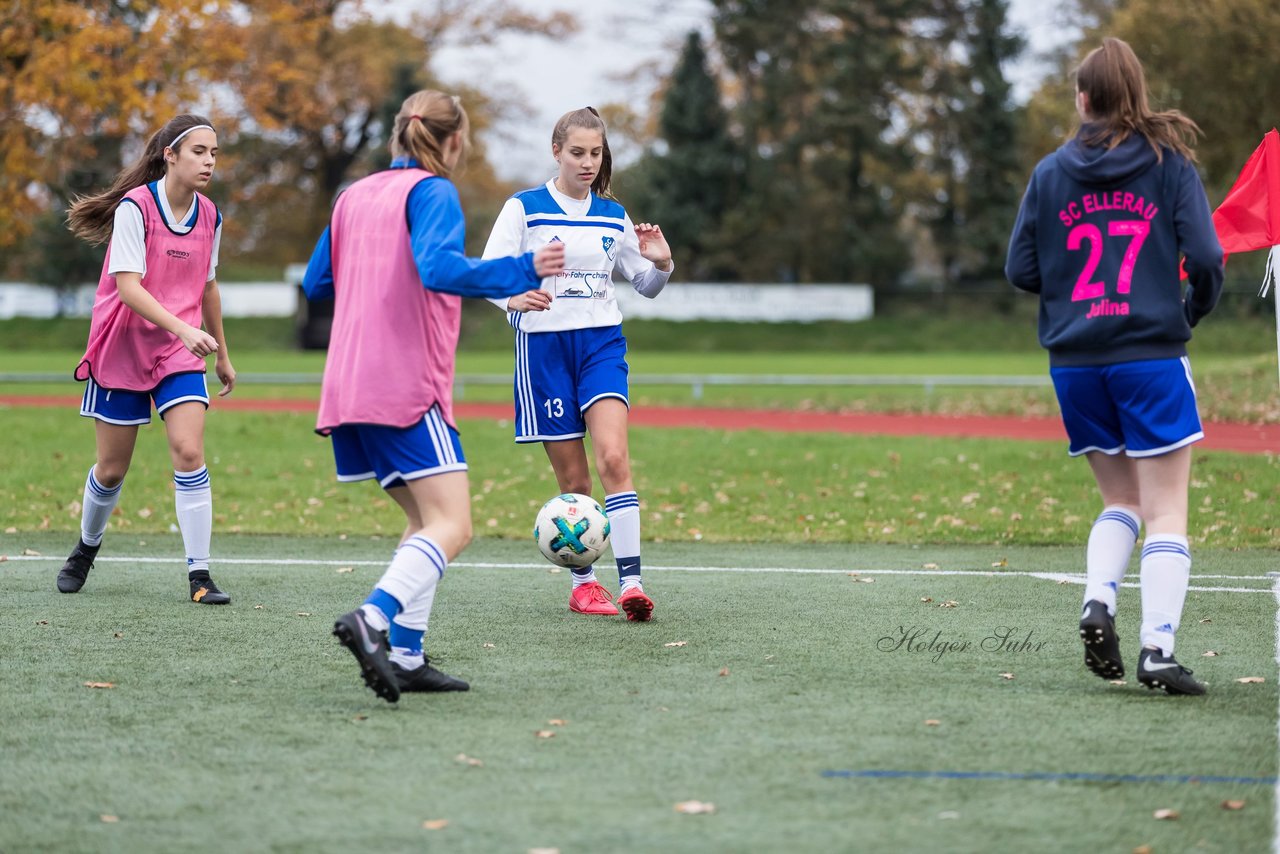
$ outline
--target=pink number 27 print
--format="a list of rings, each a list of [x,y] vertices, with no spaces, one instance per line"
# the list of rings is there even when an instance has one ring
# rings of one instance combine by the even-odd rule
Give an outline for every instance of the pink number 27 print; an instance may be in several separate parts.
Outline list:
[[[1090,281],[1101,261],[1103,253],[1103,236],[1098,226],[1090,223],[1082,223],[1071,229],[1067,237],[1067,250],[1081,250],[1083,243],[1088,242],[1089,256],[1072,292],[1072,301],[1097,299],[1106,295],[1106,283],[1101,281]],[[1144,220],[1111,221],[1108,225],[1108,235],[1114,237],[1130,237],[1121,265],[1116,284],[1116,290],[1120,295],[1129,293],[1134,269],[1140,250],[1150,230],[1150,223]]]

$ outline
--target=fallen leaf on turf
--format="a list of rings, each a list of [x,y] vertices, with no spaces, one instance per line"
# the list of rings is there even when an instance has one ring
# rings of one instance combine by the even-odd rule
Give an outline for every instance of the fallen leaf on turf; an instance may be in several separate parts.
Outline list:
[[[527,850],[527,854],[560,854],[560,849],[556,848],[532,848]]]
[[[42,556],[40,552],[29,548],[27,548],[22,551],[23,556]]]
[[[492,643],[483,643],[481,648],[490,649],[496,648],[496,645]]]
[[[1143,845],[1134,848],[1131,854],[1153,854],[1153,849],[1148,845]]]
[[[361,713],[356,715],[352,718],[352,722],[360,722],[368,719],[368,714]]]
[[[482,767],[483,763],[482,760],[472,757],[467,756],[465,753],[460,753],[455,758],[455,762],[473,767]]]
[[[87,681],[83,683],[83,686],[93,689],[112,689],[116,687],[115,683]]]
[[[256,610],[261,610],[265,608],[262,604],[258,604],[254,606],[255,611]]]
[[[1201,624],[1207,624],[1212,622],[1211,618],[1208,618],[1199,620],[1200,625]]]
[[[955,600],[947,600],[939,604],[939,608],[954,608],[958,606],[958,602]]]
[[[1066,579],[1062,579],[1057,582],[1058,585],[1065,585],[1070,583],[1070,580]]]
[[[1160,809],[1153,812],[1153,817],[1158,820],[1177,820],[1180,818],[1180,814],[1177,810],[1169,809]]]
[[[100,821],[104,823],[118,823],[119,819],[117,816],[109,814],[100,814]]]
[[[555,737],[556,733],[550,730],[537,730],[535,733],[536,738],[543,739],[549,739]]]
[[[940,820],[951,820],[958,819],[961,814],[957,811],[942,811],[936,816]]]
[[[312,612],[297,612],[295,616],[304,617],[308,617],[312,616]]]
[[[1126,680],[1120,679],[1115,680],[1108,680],[1110,685],[1123,686],[1127,684]]]
[[[548,725],[553,726],[564,726],[569,722],[564,719],[551,719],[547,721]]]
[[[1202,653],[1202,657],[1216,657],[1220,655],[1217,651],[1210,650]]]
[[[719,676],[724,677],[728,676],[730,672],[728,667],[726,666],[721,668],[718,674]]]
[[[1242,684],[1255,684],[1264,683],[1265,679],[1262,677],[1251,676],[1249,677],[1244,677],[1236,679],[1235,681]]]
[[[713,814],[716,810],[714,803],[703,802],[695,800],[691,800],[677,803],[673,806],[676,812],[684,814]]]
[[[342,574],[347,573],[351,573],[354,571],[354,567],[340,567],[336,569],[336,573]]]
[[[663,706],[659,706],[661,707],[658,707],[658,711],[662,712],[666,712],[670,711],[668,707]]]
[[[36,623],[38,625],[49,625],[49,621],[47,620],[37,620]]]
[[[682,647],[687,645],[688,641],[676,641],[674,642],[669,642],[664,644],[664,647],[670,648],[673,647]]]
[[[939,565],[935,563],[926,563],[922,565],[923,569],[935,570],[939,568]]]
[[[145,519],[150,517],[153,513],[152,509],[148,507],[143,507],[137,511],[137,515],[141,518]]]
[[[876,580],[874,578],[866,577],[855,577],[851,579],[854,582],[868,583],[872,583]]]
[[[1014,673],[1008,672],[998,674],[1004,679],[1007,680],[1013,680],[1015,677]]]
[[[0,555],[0,563],[5,562],[9,559],[8,558],[7,555]]]
[[[1224,810],[1237,811],[1244,809],[1246,802],[1245,800],[1225,800],[1221,805]]]
[[[117,639],[121,639],[125,636],[123,632],[114,632],[113,637]]]
[[[941,721],[936,719],[927,719],[923,722],[925,726],[935,727],[940,725]]]
[[[426,820],[422,824],[423,829],[432,830],[439,830],[445,828],[449,822],[445,819]]]
[[[1008,562],[1006,558],[1002,558],[1002,559],[998,561],[991,564],[992,568],[1008,568]]]
[[[932,597],[921,597],[920,601],[926,603],[930,603],[934,601]]]
[[[546,570],[551,574],[560,574],[563,570],[557,567],[553,567]]]

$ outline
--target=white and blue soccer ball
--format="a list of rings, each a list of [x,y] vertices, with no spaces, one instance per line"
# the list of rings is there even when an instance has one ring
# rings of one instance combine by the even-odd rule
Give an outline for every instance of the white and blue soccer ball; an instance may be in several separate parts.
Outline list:
[[[558,566],[572,568],[585,568],[595,562],[609,545],[610,523],[602,507],[590,497],[582,494],[566,493],[552,498],[540,509],[535,522],[534,537],[543,556]]]

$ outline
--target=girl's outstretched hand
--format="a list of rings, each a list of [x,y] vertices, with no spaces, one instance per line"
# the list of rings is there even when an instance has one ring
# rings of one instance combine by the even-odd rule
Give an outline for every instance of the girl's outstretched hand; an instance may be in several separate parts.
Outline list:
[[[665,272],[671,269],[671,250],[659,226],[655,224],[643,223],[633,226],[639,242],[640,254],[645,258],[653,262],[658,269]]]

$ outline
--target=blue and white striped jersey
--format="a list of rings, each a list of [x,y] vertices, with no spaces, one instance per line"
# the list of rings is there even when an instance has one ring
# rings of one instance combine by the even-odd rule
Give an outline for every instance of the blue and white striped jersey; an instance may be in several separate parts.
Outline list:
[[[554,294],[551,306],[546,312],[508,313],[512,327],[527,333],[557,331],[619,325],[623,319],[614,294],[612,279],[615,268],[643,296],[652,297],[662,290],[673,271],[662,272],[641,255],[633,224],[620,204],[590,193],[585,200],[576,200],[557,191],[552,182],[520,192],[507,201],[494,225],[482,257],[486,259],[533,251],[556,240],[565,244],[565,272],[542,280],[541,288]],[[507,298],[490,300],[505,311]]]

